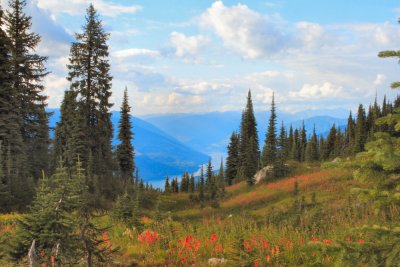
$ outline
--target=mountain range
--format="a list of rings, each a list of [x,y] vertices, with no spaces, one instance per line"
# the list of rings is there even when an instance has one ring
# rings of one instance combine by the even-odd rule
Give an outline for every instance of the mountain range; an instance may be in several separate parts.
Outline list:
[[[207,162],[211,156],[214,166],[219,167],[220,160],[225,157],[227,147],[231,133],[239,130],[241,111],[228,111],[226,112],[212,112],[200,114],[187,113],[183,114],[171,114],[149,115],[140,118],[131,116],[131,120],[134,134],[135,162],[139,170],[139,176],[155,185],[161,185],[166,176],[177,176],[187,171],[192,173],[198,171],[199,167]],[[342,118],[336,118],[326,115],[333,113],[328,111],[319,113],[310,111],[294,114],[283,112],[278,112],[277,123],[284,121],[285,128],[292,125],[294,129],[302,127],[303,121],[308,134],[310,134],[314,126],[318,134],[326,135],[333,124],[344,128],[348,120],[344,118],[346,113],[342,110]],[[264,141],[270,113],[258,111],[255,114],[258,125],[259,140],[261,149]],[[114,110],[111,117],[114,128],[114,138],[112,142],[113,146],[118,145],[117,135],[120,113]],[[50,127],[54,128],[60,117],[59,109],[49,109],[53,114],[50,119]],[[323,114],[317,116],[314,114]]]

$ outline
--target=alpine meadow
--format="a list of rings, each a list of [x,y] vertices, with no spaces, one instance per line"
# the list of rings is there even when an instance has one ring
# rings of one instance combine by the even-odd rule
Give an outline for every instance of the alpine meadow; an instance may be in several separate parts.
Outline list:
[[[400,4],[396,1],[249,0],[241,3],[235,0],[176,1],[111,0],[0,0],[0,266],[58,267],[65,266],[183,266],[339,266],[400,266],[400,49]]]

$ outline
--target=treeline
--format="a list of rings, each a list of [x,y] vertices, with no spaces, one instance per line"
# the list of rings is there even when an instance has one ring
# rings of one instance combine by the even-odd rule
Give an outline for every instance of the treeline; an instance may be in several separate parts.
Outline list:
[[[385,95],[382,105],[378,104],[376,98],[374,103],[366,109],[361,103],[358,108],[357,116],[353,116],[350,111],[346,127],[333,124],[327,136],[317,136],[314,126],[311,134],[307,133],[304,123],[299,129],[295,129],[291,126],[287,130],[282,122],[278,130],[276,119],[276,109],[273,95],[272,99],[270,119],[262,152],[258,153],[257,131],[250,91],[249,91],[245,110],[243,111],[240,131],[232,133],[228,147],[228,155],[226,161],[226,184],[230,185],[244,180],[251,186],[254,182],[254,174],[262,168],[266,168],[267,178],[273,179],[284,176],[290,169],[288,161],[307,162],[311,163],[332,160],[338,157],[352,157],[365,150],[365,144],[374,140],[376,132],[382,132],[395,133],[394,125],[379,125],[375,123],[381,118],[393,113],[395,109],[400,107],[400,97],[397,97],[393,103],[387,101]]]
[[[189,193],[190,199],[194,202],[198,202],[203,203],[206,201],[216,204],[218,199],[222,198],[224,194],[225,190],[225,175],[222,160],[219,171],[217,174],[214,172],[212,164],[210,159],[206,167],[205,173],[203,165],[200,170],[200,174],[197,180],[195,179],[194,174],[188,175],[190,174],[186,172],[182,175],[180,183],[177,177],[170,181],[168,176],[165,180],[164,191],[165,194],[174,193],[180,193],[178,192]]]

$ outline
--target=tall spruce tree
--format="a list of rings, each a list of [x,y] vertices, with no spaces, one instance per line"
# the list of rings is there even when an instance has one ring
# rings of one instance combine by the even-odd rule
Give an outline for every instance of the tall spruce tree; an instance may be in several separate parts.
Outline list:
[[[132,131],[132,127],[130,119],[130,115],[129,113],[131,109],[128,102],[128,96],[127,89],[125,89],[124,94],[123,101],[121,109],[121,115],[119,123],[119,129],[118,138],[121,142],[117,148],[117,157],[119,165],[120,173],[121,177],[125,182],[129,180],[133,180],[133,174],[135,166],[134,163],[134,149],[132,143],[133,135]]]
[[[49,155],[49,146],[50,142],[48,121],[50,113],[45,111],[47,97],[43,93],[44,89],[43,80],[48,73],[44,65],[47,58],[39,55],[34,52],[37,48],[41,39],[38,34],[31,32],[31,17],[26,15],[24,11],[26,4],[26,0],[9,0],[9,8],[5,16],[6,31],[10,41],[11,59],[10,70],[12,78],[11,85],[18,101],[17,105],[21,122],[21,131],[26,153],[27,161],[28,174],[36,179],[40,177],[41,171],[48,169]]]
[[[263,166],[272,165],[276,162],[277,146],[276,125],[276,113],[275,106],[274,93],[272,96],[271,108],[268,129],[266,134],[265,141],[262,154],[262,160]]]
[[[307,144],[305,158],[307,162],[314,162],[318,161],[319,157],[318,148],[318,141],[315,129],[315,125],[314,124],[312,135],[310,140]]]
[[[366,117],[364,108],[362,104],[360,104],[358,110],[357,114],[357,118],[355,128],[355,133],[354,144],[353,153],[358,153],[363,151],[364,150],[364,146],[367,140],[366,118]]]
[[[200,175],[198,188],[199,194],[199,199],[202,203],[205,199],[205,190],[204,173],[203,166],[202,166],[200,171]]]
[[[239,152],[240,142],[240,138],[236,132],[233,132],[230,138],[230,142],[228,146],[227,156],[226,163],[226,183],[231,186],[234,180],[237,176],[240,165]]]
[[[22,126],[22,118],[20,114],[19,101],[19,96],[18,92],[12,85],[12,74],[10,73],[11,65],[11,51],[10,47],[11,43],[3,29],[4,27],[3,12],[0,6],[0,144],[1,142],[0,157],[2,158],[0,167],[2,171],[0,189],[1,193],[1,206],[3,211],[10,209],[11,200],[11,196],[15,196],[14,203],[21,207],[28,203],[21,203],[21,197],[27,189],[26,178],[27,174],[26,161],[26,151],[21,132]]]
[[[71,83],[70,89],[77,93],[78,105],[78,117],[81,121],[75,121],[76,132],[81,134],[85,145],[79,152],[80,156],[88,174],[90,173],[98,179],[97,185],[100,194],[109,199],[115,198],[115,183],[112,173],[112,150],[111,141],[113,132],[112,127],[110,109],[113,105],[109,102],[111,94],[111,86],[112,78],[110,74],[109,54],[107,42],[109,34],[105,33],[102,24],[94,7],[91,4],[87,10],[86,22],[82,29],[84,32],[75,34],[76,40],[71,47],[68,68],[69,70],[68,79]],[[93,157],[89,163],[89,154]]]
[[[247,102],[245,110],[243,111],[241,124],[240,129],[240,162],[240,166],[242,169],[244,177],[240,177],[250,181],[258,169],[259,161],[259,153],[260,155],[259,146],[257,128],[257,124],[254,113],[252,99],[251,95],[251,91],[249,90],[247,98]]]

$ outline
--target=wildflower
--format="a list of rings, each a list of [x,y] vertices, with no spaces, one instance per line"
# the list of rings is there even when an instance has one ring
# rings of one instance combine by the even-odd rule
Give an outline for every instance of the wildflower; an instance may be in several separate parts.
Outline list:
[[[150,246],[151,244],[155,243],[159,240],[159,236],[156,232],[148,230],[147,230],[138,235],[138,237],[139,241],[146,244],[146,246]]]
[[[318,239],[317,238],[313,236],[311,240],[313,242],[318,242]]]
[[[186,258],[184,256],[182,259],[181,257],[181,262],[184,263],[186,262]]]
[[[259,265],[259,259],[257,259],[256,261],[255,259],[254,266],[254,267],[258,267]]]
[[[362,244],[366,243],[365,242],[363,239],[359,239],[357,242],[357,243]]]
[[[269,261],[270,263],[271,258],[270,254],[269,256],[268,254],[266,258],[268,263]]]
[[[261,242],[263,247],[264,248],[268,249],[270,245],[269,244],[267,240],[263,240],[262,238]]]
[[[211,235],[211,240],[212,242],[216,242],[218,239],[217,235],[214,233]]]
[[[51,256],[51,266],[54,267],[55,265],[55,257],[53,256]]]
[[[347,242],[351,242],[351,237],[350,236],[346,236],[348,237],[346,238]]]
[[[215,246],[214,251],[215,249],[216,254],[221,253],[219,252],[223,252],[223,248],[222,245],[217,246],[219,245]]]
[[[325,245],[331,245],[332,244],[331,240],[324,239],[323,242]]]
[[[248,241],[244,241],[243,243],[244,247],[247,252],[250,252],[252,249]]]

